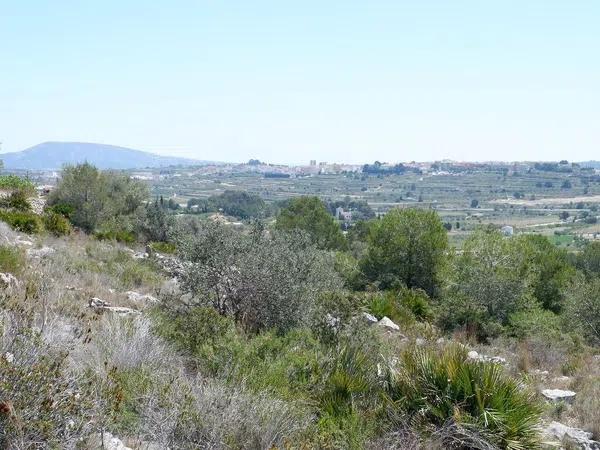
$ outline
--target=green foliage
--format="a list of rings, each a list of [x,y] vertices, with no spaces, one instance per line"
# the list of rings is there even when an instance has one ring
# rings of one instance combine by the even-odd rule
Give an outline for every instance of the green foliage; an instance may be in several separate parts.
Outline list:
[[[154,251],[161,253],[168,254],[172,254],[176,253],[177,249],[175,244],[164,242],[150,242],[149,247]]]
[[[142,203],[148,196],[148,190],[146,185],[127,176],[113,172],[103,172],[87,163],[74,166],[64,166],[61,179],[56,187],[49,196],[48,203],[49,207],[69,208],[70,212],[69,217],[72,223],[88,232],[92,232],[109,219],[121,216],[131,215]]]
[[[220,195],[209,197],[208,201],[213,204],[217,211],[221,209],[224,214],[236,217],[240,219],[259,218],[265,216],[267,211],[267,207],[264,201],[260,196],[243,191],[227,190]]]
[[[561,319],[559,315],[547,310],[536,308],[535,309],[516,312],[510,316],[510,327],[509,325],[510,334],[520,339],[525,339],[534,336],[540,336],[546,339],[555,340],[561,336]]]
[[[9,210],[0,210],[0,219],[10,225],[14,229],[18,231],[32,234],[41,232],[43,229],[43,225],[40,216],[28,211]]]
[[[46,211],[42,217],[43,222],[45,230],[57,236],[67,235],[72,231],[71,222],[62,215],[52,211]]]
[[[586,276],[590,278],[598,276],[600,273],[600,242],[596,241],[593,241],[586,244],[582,251],[575,256],[575,263],[576,267],[583,272]]]
[[[256,330],[276,328],[282,331],[306,322],[312,310],[317,296],[326,291],[338,288],[340,284],[328,255],[315,249],[303,235],[284,233],[266,233],[255,227],[250,234],[244,234],[224,225],[211,222],[200,223],[195,233],[181,238],[178,243],[181,254],[188,264],[182,278],[184,290],[193,294],[200,304],[213,306],[221,314],[233,317],[236,322],[243,325],[246,330]]]
[[[20,177],[15,175],[2,175],[0,178],[0,190],[19,190],[23,191],[27,194],[31,194],[35,191],[35,187],[31,181],[25,178]]]
[[[346,249],[347,243],[338,224],[328,211],[326,205],[317,197],[299,197],[291,200],[288,206],[282,209],[277,217],[276,228],[284,231],[299,230],[306,231],[318,248],[331,250],[340,249]]]
[[[100,240],[113,240],[117,242],[126,243],[134,243],[136,240],[136,235],[132,231],[124,230],[102,230],[94,232],[94,237]]]
[[[393,209],[381,220],[374,222],[370,228],[367,253],[361,262],[362,271],[369,280],[377,283],[381,288],[385,289],[401,284],[411,288],[421,288],[430,295],[436,295],[439,288],[440,278],[440,273],[448,246],[446,230],[438,216],[434,211],[415,209]]]
[[[0,272],[8,272],[14,274],[18,274],[22,269],[25,265],[25,259],[23,254],[21,250],[15,247],[11,246],[0,245]]]
[[[565,287],[570,279],[575,273],[568,260],[567,251],[558,248],[550,242],[548,238],[540,235],[521,235],[512,244],[521,250],[524,258],[521,275],[529,280],[533,295],[543,308],[556,312],[560,312],[564,304]]]
[[[595,345],[600,345],[600,279],[594,279],[585,281],[581,279],[577,279],[572,285],[569,294],[566,310],[566,316],[569,321],[570,328],[578,329],[584,335],[590,344]]]
[[[140,208],[137,215],[135,227],[137,232],[144,240],[149,241],[166,242],[168,239],[168,235],[174,223],[173,216],[170,215],[161,204],[157,198],[155,202],[147,204],[144,208]]]
[[[7,197],[0,198],[0,207],[4,208],[8,208],[23,211],[31,211],[31,205],[28,199],[27,193],[22,189],[18,189],[9,194]]]
[[[505,449],[528,449],[539,448],[538,427],[541,409],[534,399],[533,395],[525,391],[519,383],[503,375],[501,366],[497,364],[468,361],[466,357],[466,350],[456,347],[449,347],[440,354],[421,348],[411,349],[403,353],[397,370],[388,370],[386,388],[390,414],[409,414],[413,422],[441,427],[454,423],[487,440],[489,444]],[[468,448],[468,441],[463,441]]]
[[[74,207],[70,205],[62,203],[57,203],[52,206],[48,207],[47,210],[55,213],[59,214],[68,219],[72,216],[75,211]]]

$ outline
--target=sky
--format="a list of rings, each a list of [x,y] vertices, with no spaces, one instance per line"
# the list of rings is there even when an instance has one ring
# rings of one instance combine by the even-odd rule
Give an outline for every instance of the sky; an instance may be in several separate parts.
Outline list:
[[[316,1],[210,0],[204,1],[76,0],[0,0],[0,140],[3,152],[21,150],[44,141],[76,141],[112,144],[164,154],[223,161],[245,161],[252,158],[279,163],[307,163],[310,159],[341,162],[457,160],[577,160],[600,159],[600,1],[510,0]]]

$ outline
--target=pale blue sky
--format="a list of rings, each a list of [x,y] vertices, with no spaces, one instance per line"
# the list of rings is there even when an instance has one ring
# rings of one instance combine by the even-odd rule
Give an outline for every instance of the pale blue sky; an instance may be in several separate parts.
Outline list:
[[[524,159],[600,159],[600,1],[507,0],[335,1],[150,1],[126,0],[66,1],[0,0],[0,137],[4,151],[16,151],[46,140],[70,140],[109,143],[157,152],[207,159],[240,161],[255,157],[274,162],[304,162],[310,159],[348,162],[422,160],[446,158],[473,160]]]

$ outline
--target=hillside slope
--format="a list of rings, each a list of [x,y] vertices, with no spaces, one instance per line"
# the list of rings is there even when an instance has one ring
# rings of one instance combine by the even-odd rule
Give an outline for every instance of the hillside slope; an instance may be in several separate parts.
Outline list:
[[[126,169],[152,167],[160,167],[174,165],[195,165],[205,163],[204,161],[175,157],[162,156],[128,148],[102,144],[73,142],[45,142],[19,152],[0,154],[0,158],[4,163],[6,169],[42,170],[49,169],[58,169],[67,164],[74,164],[87,161],[102,169]]]

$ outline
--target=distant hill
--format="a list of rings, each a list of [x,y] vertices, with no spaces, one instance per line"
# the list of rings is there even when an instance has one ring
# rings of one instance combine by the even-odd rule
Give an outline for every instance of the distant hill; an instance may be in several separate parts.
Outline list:
[[[590,160],[592,161],[587,161],[581,162],[579,163],[581,167],[587,168],[600,169],[600,161]]]
[[[119,169],[152,168],[174,165],[195,165],[208,163],[203,161],[184,158],[163,156],[132,149],[109,145],[90,143],[68,142],[46,142],[19,152],[5,153],[0,155],[6,169],[43,170],[59,169],[66,164],[74,164],[87,161],[101,169]]]

